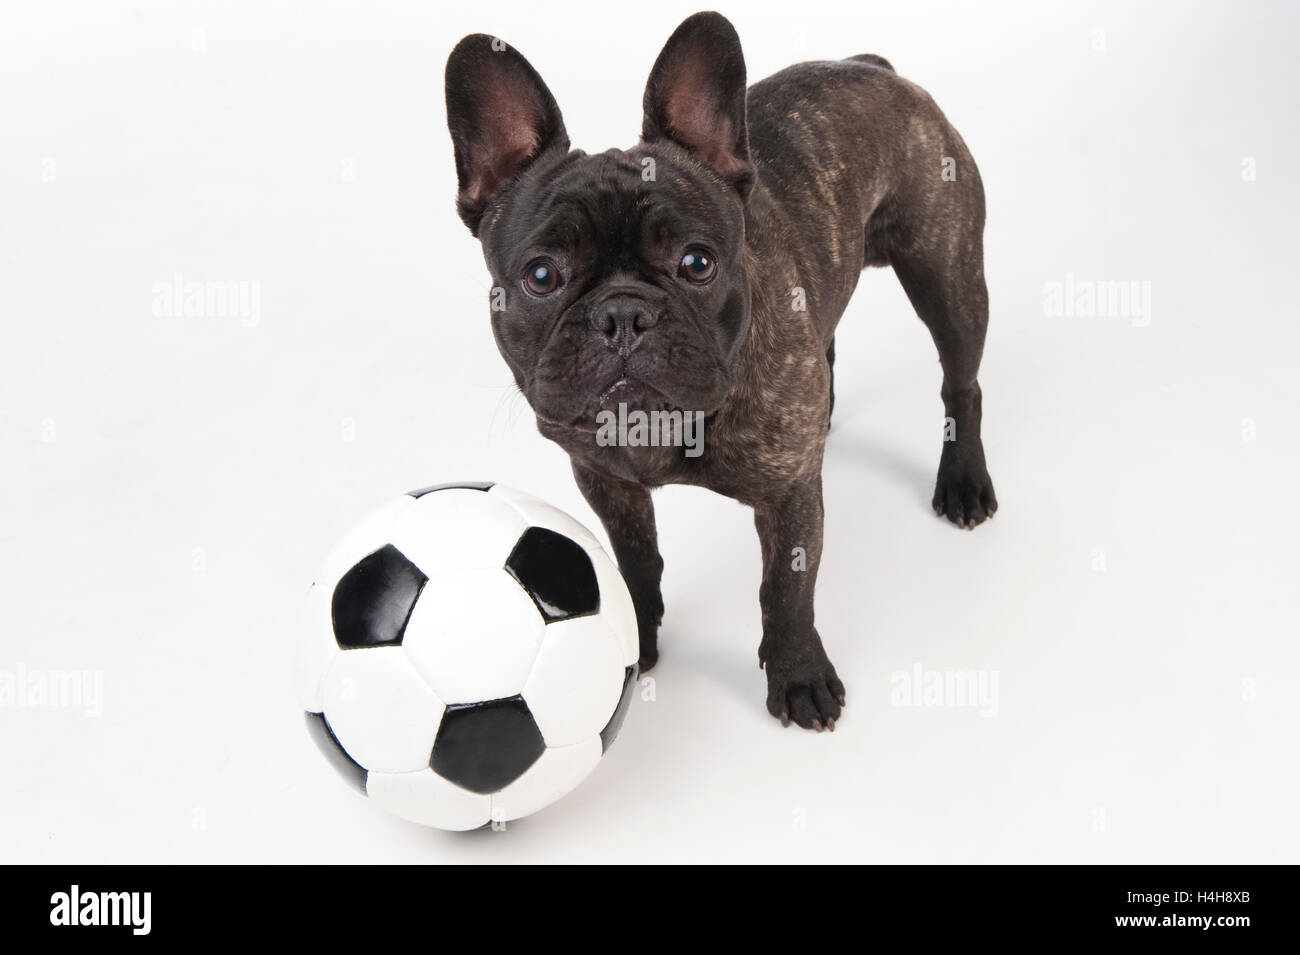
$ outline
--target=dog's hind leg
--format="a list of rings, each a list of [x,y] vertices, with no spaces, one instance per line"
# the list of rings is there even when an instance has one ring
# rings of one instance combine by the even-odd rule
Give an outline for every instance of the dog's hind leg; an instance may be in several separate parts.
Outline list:
[[[956,134],[953,151],[959,154],[957,178],[929,191],[924,201],[911,207],[912,221],[903,225],[887,256],[918,315],[927,326],[938,350],[943,373],[941,393],[945,410],[943,445],[933,500],[934,511],[961,527],[972,528],[993,515],[998,505],[986,464],[981,435],[982,393],[977,379],[988,321],[988,298],[983,265],[984,199],[979,175]]]

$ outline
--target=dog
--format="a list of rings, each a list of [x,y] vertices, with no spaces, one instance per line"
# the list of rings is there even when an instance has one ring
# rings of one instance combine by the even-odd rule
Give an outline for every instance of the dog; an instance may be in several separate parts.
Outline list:
[[[488,35],[468,35],[453,49],[446,66],[446,106],[458,182],[457,211],[481,246],[493,280],[491,324],[497,346],[536,416],[539,431],[568,451],[578,487],[603,523],[636,608],[642,672],[658,661],[662,568],[650,490],[673,483],[703,486],[752,507],[762,548],[760,665],[767,671],[767,709],[785,725],[833,730],[847,700],[814,623],[814,594],[823,541],[822,461],[832,408],[835,328],[865,267],[891,265],[939,350],[946,421],[932,507],[959,527],[974,528],[998,509],[981,440],[981,390],[977,381],[988,312],[982,245],[985,208],[981,178],[963,140],[928,95],[875,54],[794,65],[748,88],[740,38],[727,18],[709,11],[691,16],[673,33],[653,66],[644,94],[641,142],[593,155],[571,148],[560,110],[540,76],[515,49]],[[659,417],[667,437],[698,415],[704,439],[693,455],[671,441],[602,441],[602,429],[614,411]]]

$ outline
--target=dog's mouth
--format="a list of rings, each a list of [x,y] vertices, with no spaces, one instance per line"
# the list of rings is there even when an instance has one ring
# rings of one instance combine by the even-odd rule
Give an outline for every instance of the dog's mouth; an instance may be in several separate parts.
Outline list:
[[[596,403],[599,410],[616,410],[619,401],[627,405],[629,397],[635,399],[647,390],[659,394],[657,390],[645,385],[634,378],[624,374],[610,384],[596,399]]]
[[[623,373],[585,403],[583,407],[566,420],[561,420],[544,409],[534,408],[539,417],[551,424],[558,425],[580,432],[594,434],[599,432],[609,413],[616,416],[637,411],[643,412],[670,411],[678,407],[672,399],[658,389],[633,376]]]
[[[644,412],[671,411],[678,405],[666,394],[657,388],[635,377],[623,373],[595,398],[587,423],[593,432],[600,424],[599,418],[607,417],[606,412],[620,417],[634,411]]]

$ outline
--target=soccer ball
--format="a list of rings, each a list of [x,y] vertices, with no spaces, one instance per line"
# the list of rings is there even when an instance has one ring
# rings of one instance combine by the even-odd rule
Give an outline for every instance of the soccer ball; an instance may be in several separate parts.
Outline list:
[[[592,771],[620,729],[635,685],[638,638],[634,609],[625,582],[594,536],[567,514],[522,492],[486,482],[430,487],[396,498],[363,520],[332,550],[308,596],[298,665],[299,691],[311,736],[343,777],[389,812],[418,823],[450,830],[467,830],[532,814],[568,793]]]

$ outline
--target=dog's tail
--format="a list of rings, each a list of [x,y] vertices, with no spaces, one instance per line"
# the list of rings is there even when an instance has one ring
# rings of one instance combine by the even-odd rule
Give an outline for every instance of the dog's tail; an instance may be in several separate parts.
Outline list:
[[[863,54],[850,57],[847,59],[863,62],[895,72],[894,68],[890,62],[883,57],[873,54]]]

